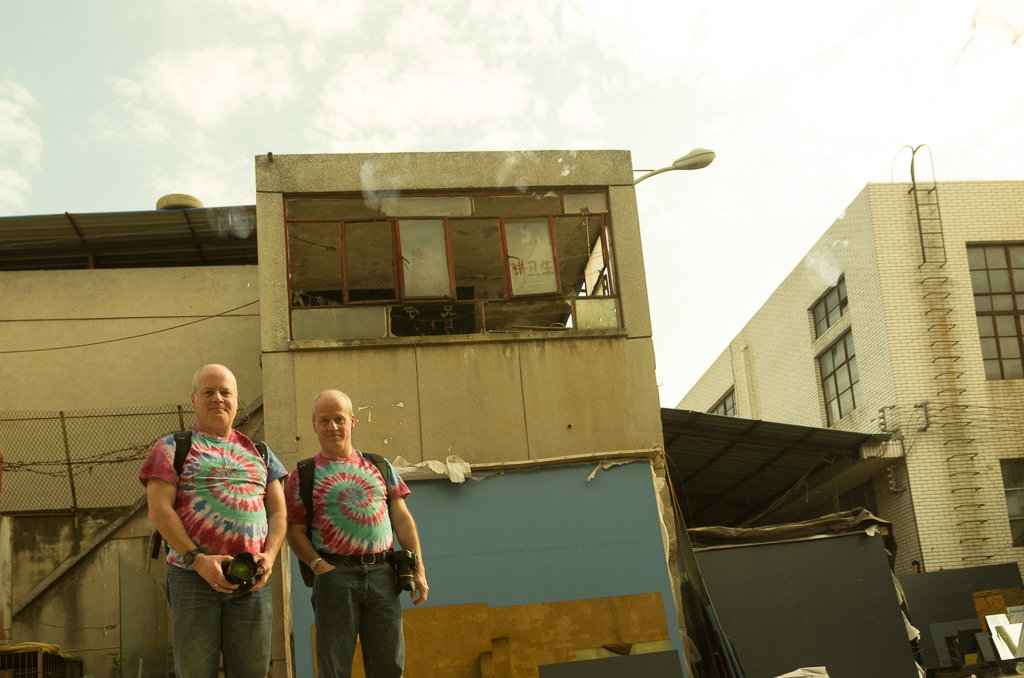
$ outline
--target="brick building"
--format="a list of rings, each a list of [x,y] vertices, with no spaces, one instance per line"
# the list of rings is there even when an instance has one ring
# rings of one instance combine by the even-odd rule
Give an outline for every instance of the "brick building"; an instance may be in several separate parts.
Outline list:
[[[1024,181],[868,184],[715,361],[677,407],[704,412],[865,433],[890,433],[893,437],[861,463],[841,461],[820,468],[780,498],[760,523],[803,519],[854,506],[864,506],[893,523],[898,545],[896,573],[908,572],[915,559],[928,571],[1024,560],[1024,504],[1024,446],[1021,441],[1024,388],[1022,320],[1024,313]]]

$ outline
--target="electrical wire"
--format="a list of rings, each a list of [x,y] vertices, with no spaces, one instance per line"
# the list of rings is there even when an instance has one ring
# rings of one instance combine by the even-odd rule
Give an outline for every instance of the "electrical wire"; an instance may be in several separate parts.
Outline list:
[[[220,317],[258,303],[259,299],[220,313],[204,317],[184,323],[159,330],[101,341],[72,345],[42,348],[7,350],[0,350],[0,355],[43,352],[95,346],[129,340],[158,334],[206,321],[215,318]]]

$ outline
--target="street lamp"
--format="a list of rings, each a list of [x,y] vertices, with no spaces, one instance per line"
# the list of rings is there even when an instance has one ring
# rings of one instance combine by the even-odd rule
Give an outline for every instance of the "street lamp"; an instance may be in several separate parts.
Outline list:
[[[634,181],[634,186],[647,178],[663,172],[675,170],[691,170],[700,169],[710,165],[717,155],[711,150],[700,148],[696,148],[689,153],[673,162],[671,166],[651,171],[645,174]]]

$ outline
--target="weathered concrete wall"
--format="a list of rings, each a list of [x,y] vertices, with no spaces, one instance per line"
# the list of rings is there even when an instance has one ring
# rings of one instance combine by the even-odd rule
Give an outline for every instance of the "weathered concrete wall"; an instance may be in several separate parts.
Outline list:
[[[155,581],[163,581],[165,565],[162,560],[150,561],[148,548],[151,528],[143,509],[46,590],[14,616],[13,642],[44,642],[59,645],[61,650],[82,658],[84,673],[101,678],[116,677],[112,662],[120,652],[120,632],[119,559],[122,555],[144,570],[149,568]],[[18,516],[14,519],[13,542],[14,603],[24,602],[27,593],[68,558],[77,555],[84,544],[114,521],[125,515],[125,510],[106,509],[81,512],[77,530],[72,516]],[[154,612],[166,614],[165,609]]]
[[[240,398],[247,402],[262,394],[262,376],[259,365],[259,280],[256,266],[0,272],[0,351],[34,351],[4,354],[0,360],[0,410],[22,411],[99,409],[188,402],[193,372],[204,363],[216,362],[228,365],[238,377]],[[42,352],[35,349],[67,347]],[[222,317],[209,317],[231,311]]]

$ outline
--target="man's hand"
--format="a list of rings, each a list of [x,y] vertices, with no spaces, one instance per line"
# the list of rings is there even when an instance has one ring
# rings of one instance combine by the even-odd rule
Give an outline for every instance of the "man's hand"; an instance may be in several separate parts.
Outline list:
[[[256,554],[254,558],[258,565],[256,582],[251,588],[252,591],[256,591],[265,586],[269,581],[275,560],[274,556],[265,552]]]
[[[222,568],[222,563],[231,561],[232,557],[225,555],[212,555],[200,554],[195,557],[192,566],[196,572],[216,591],[223,593],[229,593],[235,590],[237,586],[231,583],[225,578]]]
[[[417,606],[427,601],[429,588],[422,565],[415,570],[413,578],[414,584],[414,588],[410,593],[410,597],[413,601],[413,605]]]

